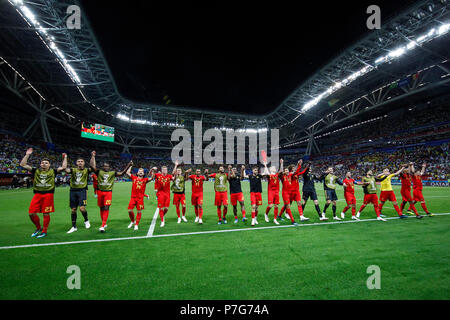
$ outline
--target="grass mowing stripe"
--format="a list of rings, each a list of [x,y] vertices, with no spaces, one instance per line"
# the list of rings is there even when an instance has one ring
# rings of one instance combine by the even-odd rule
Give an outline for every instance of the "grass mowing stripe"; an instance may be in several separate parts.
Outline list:
[[[100,242],[105,242],[125,240],[132,240],[165,237],[185,236],[190,235],[211,234],[216,233],[220,233],[241,231],[262,230],[283,228],[294,227],[303,227],[312,226],[329,225],[351,223],[357,223],[373,221],[377,221],[377,219],[365,219],[363,220],[353,220],[334,222],[313,223],[309,224],[301,224],[297,226],[290,225],[276,226],[263,227],[249,228],[233,229],[225,230],[216,230],[184,233],[166,234],[146,236],[127,237],[119,238],[85,240],[65,242],[54,243],[34,244],[27,245],[9,246],[0,247],[0,250],[22,248],[36,247],[49,246],[64,245],[75,244],[87,243]],[[435,216],[439,216],[450,215],[450,213],[436,213]],[[385,219],[387,220],[400,219],[397,217],[390,217]],[[154,218],[151,223],[156,222],[156,219]]]

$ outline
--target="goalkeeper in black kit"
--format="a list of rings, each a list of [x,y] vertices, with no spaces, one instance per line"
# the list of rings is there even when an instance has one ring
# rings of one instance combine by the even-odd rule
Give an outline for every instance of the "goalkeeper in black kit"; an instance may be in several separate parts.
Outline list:
[[[302,208],[304,212],[304,210],[308,199],[310,199],[314,202],[315,208],[319,216],[320,220],[327,220],[327,218],[323,218],[321,212],[319,205],[317,194],[315,189],[315,185],[314,180],[318,180],[319,178],[312,173],[312,168],[311,164],[308,164],[306,168],[306,169],[302,175],[303,177],[302,200]]]

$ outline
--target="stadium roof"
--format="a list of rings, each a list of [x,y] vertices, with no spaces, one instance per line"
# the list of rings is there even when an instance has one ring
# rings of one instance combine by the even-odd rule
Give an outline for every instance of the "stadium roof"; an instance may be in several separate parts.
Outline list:
[[[375,108],[392,100],[412,95],[431,86],[438,86],[448,83],[449,65],[449,5],[446,0],[419,1],[394,18],[384,23],[381,30],[373,31],[326,65],[295,90],[272,112],[264,116],[221,112],[136,102],[128,100],[120,94],[86,16],[82,16],[83,29],[70,30],[66,27],[67,9],[74,1],[39,0],[35,1],[9,0],[1,3],[0,18],[2,31],[0,35],[0,71],[3,75],[0,80],[3,85],[25,99],[43,115],[57,119],[76,128],[81,121],[94,121],[115,126],[121,143],[125,145],[145,147],[171,146],[170,136],[174,128],[182,127],[192,129],[195,121],[201,121],[211,127],[223,128],[263,130],[281,128],[282,145],[288,146],[295,142],[299,143],[337,124],[346,117],[352,117],[369,108]],[[419,73],[422,74],[407,86],[392,85]],[[9,73],[12,69],[16,80],[19,74],[20,81],[13,81]]]

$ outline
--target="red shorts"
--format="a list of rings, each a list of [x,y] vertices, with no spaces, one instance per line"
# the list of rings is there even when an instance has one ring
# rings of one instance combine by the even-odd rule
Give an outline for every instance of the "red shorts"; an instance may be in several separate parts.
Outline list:
[[[283,202],[285,205],[288,204],[290,204],[290,192],[282,192],[282,196]]]
[[[158,190],[157,197],[157,207],[161,209],[162,208],[168,208],[170,205],[170,193],[159,191]]]
[[[257,192],[251,192],[250,197],[251,195],[251,205],[258,205],[258,206],[262,205],[262,197],[261,193]]]
[[[375,205],[378,206],[378,198],[377,194],[365,194],[364,199],[363,201],[366,206],[368,204],[371,203]]]
[[[173,205],[179,205],[181,203],[183,205],[185,205],[186,204],[185,195],[184,193],[173,193],[174,196],[173,201]]]
[[[244,201],[244,196],[242,192],[238,193],[236,193],[230,194],[230,200],[232,205],[235,206],[236,206],[238,201],[240,202]]]
[[[112,192],[110,191],[104,191],[98,190],[97,193],[97,203],[99,207],[110,206],[112,202]]]
[[[344,193],[344,195],[347,205],[357,204],[356,203],[356,199],[354,194],[350,193]]]
[[[299,190],[294,190],[296,191],[291,191],[290,195],[289,198],[290,196],[290,201],[295,201],[300,202],[301,200],[301,195]]]
[[[40,193],[36,193],[33,197],[29,207],[29,212],[30,214],[37,213],[49,213],[54,212],[54,194],[52,193],[46,193],[42,194]]]
[[[397,202],[396,197],[394,193],[394,191],[381,191],[380,196],[380,201],[382,202],[386,202],[388,200],[392,202]]]
[[[138,211],[143,210],[144,208],[144,204],[143,197],[132,197],[130,200],[128,207],[129,210],[133,210],[135,206],[136,207]]]
[[[215,195],[215,206],[226,205],[228,205],[228,194],[226,191],[222,192],[217,192],[216,190]]]
[[[191,204],[195,206],[196,205],[197,205],[201,206],[203,203],[203,193],[201,192],[197,192],[199,193],[192,193],[191,200]]]
[[[413,200],[411,195],[411,191],[410,189],[406,189],[406,190],[401,189],[402,200],[408,202]]]
[[[413,199],[414,201],[418,201],[419,202],[424,201],[424,196],[423,198],[422,190],[418,189],[414,189],[413,192]]]
[[[279,204],[279,191],[275,190],[270,190],[269,188],[268,193],[268,204]]]

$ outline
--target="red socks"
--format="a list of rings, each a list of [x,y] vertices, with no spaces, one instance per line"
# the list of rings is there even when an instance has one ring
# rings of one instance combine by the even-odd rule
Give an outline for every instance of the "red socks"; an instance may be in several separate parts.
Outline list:
[[[195,216],[198,217],[199,213],[199,207],[198,209],[195,205],[194,209],[195,211]]]
[[[246,213],[245,210],[242,210],[242,215],[244,219],[246,217]]]
[[[198,209],[199,217],[201,220],[203,216],[203,208],[200,208]]]
[[[217,212],[219,220],[221,220],[222,219],[221,215],[221,211],[220,207],[217,207]]]
[[[341,212],[346,213],[350,207],[348,206],[346,206],[343,210],[343,211]]]
[[[29,215],[30,218],[33,223],[36,227],[36,229],[41,229],[40,220],[38,215],[36,214],[34,215]]]
[[[182,215],[185,216],[186,211],[186,207],[182,207]]]
[[[301,205],[298,205],[299,215],[302,216],[303,216],[303,209]]]
[[[291,220],[291,222],[295,222],[295,220],[292,215],[291,209],[290,208],[286,208],[286,212],[287,212]]]
[[[356,207],[352,207],[352,216],[355,216],[356,214]]]
[[[164,220],[164,215],[165,213],[163,209],[161,207],[159,210],[159,213],[161,221],[162,223]]]
[[[134,212],[129,212],[129,216],[132,223],[133,222],[135,221],[135,217]]]
[[[274,212],[274,219],[277,219],[278,215],[278,207],[275,207]]]
[[[102,216],[102,226],[103,228],[106,224],[109,214],[109,210],[103,210],[103,214],[101,214]]]
[[[256,216],[256,212],[252,210],[251,215],[253,220]]]
[[[426,202],[422,202],[421,205],[426,214],[429,214],[429,212],[425,203]]]
[[[418,216],[419,215],[417,211],[417,209],[416,209],[414,204],[411,204],[410,207],[411,210],[411,207],[416,216]]]
[[[400,209],[398,205],[394,205],[394,207],[400,217],[402,215],[402,211]]]
[[[47,229],[49,225],[50,221],[50,214],[49,216],[48,214],[43,216],[43,228],[42,232],[45,233],[47,233]]]
[[[287,207],[283,206],[280,213],[279,214],[280,216],[285,212],[286,208]]]
[[[137,212],[136,220],[135,221],[135,225],[139,225],[139,223],[141,219],[142,212]]]
[[[180,217],[180,210],[179,206],[176,206],[176,212],[179,219]]]
[[[269,211],[270,213],[271,208],[269,207],[267,207],[266,210],[265,214],[268,215]]]
[[[227,218],[226,217],[227,211],[227,207],[224,207],[223,212],[223,219]]]
[[[380,218],[381,211],[380,211],[378,206],[374,204],[374,208],[378,218],[379,216]],[[361,210],[360,211],[361,213]]]
[[[360,208],[359,210],[360,214],[365,208],[367,206],[363,204]],[[378,206],[374,204],[375,211],[378,212]]]

